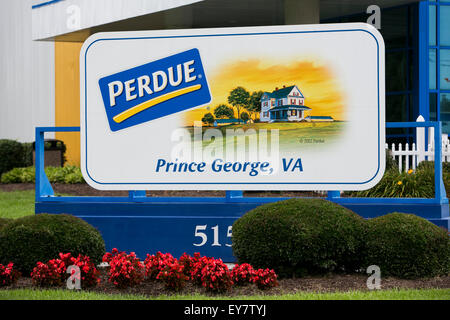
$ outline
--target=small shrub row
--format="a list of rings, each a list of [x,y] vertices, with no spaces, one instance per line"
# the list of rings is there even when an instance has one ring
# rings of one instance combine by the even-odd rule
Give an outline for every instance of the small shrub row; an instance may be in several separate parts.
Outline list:
[[[203,287],[210,292],[224,292],[230,290],[234,283],[233,278],[238,280],[237,285],[242,285],[246,283],[254,283],[261,289],[267,289],[278,285],[277,276],[273,270],[254,270],[250,265],[242,266],[235,266],[231,272],[221,259],[217,259],[206,257],[201,257],[199,253],[195,253],[194,256],[190,256],[185,253],[178,259],[174,258],[170,253],[163,253],[159,252],[154,255],[148,255],[142,265],[134,253],[128,254],[114,249],[104,255],[103,261],[109,263],[111,267],[109,274],[109,281],[119,288],[123,288],[132,287],[139,284],[145,280],[152,281],[162,281],[167,289],[175,291],[179,291],[186,285],[187,281],[192,281],[196,284]]]
[[[362,238],[364,227],[364,219],[347,209],[331,202],[319,199],[292,199],[260,206],[248,212],[233,224],[233,251],[239,263],[250,263],[253,267],[274,269],[280,276],[285,277],[301,276],[307,274],[323,273],[340,270],[350,272],[354,271],[361,265],[360,254],[363,245]]]
[[[48,178],[51,183],[78,184],[85,183],[83,176],[79,167],[69,165],[64,167],[47,167],[44,169],[46,174]],[[4,184],[21,183],[35,183],[35,167],[27,167],[19,168],[15,168],[2,174],[0,182]]]
[[[0,139],[0,177],[4,173],[14,168],[19,167],[23,167],[30,164],[26,160],[25,152],[26,150],[22,143],[12,140]]]
[[[351,273],[365,271],[370,264],[379,266],[383,275],[405,278],[419,278],[446,275],[450,274],[450,238],[445,229],[440,228],[428,221],[413,214],[393,213],[366,221],[351,211],[334,203],[320,199],[291,199],[284,201],[263,205],[252,210],[236,221],[233,226],[233,251],[239,263],[248,263],[256,267],[273,269],[282,276],[287,277],[334,272]]]
[[[4,173],[16,168],[28,167],[33,165],[33,143],[21,143],[17,141],[13,140],[4,139],[0,139],[0,177]],[[49,142],[45,142],[44,146],[45,150],[61,150],[63,157],[65,163],[65,158],[66,146],[62,141],[58,141],[57,143],[53,145]]]

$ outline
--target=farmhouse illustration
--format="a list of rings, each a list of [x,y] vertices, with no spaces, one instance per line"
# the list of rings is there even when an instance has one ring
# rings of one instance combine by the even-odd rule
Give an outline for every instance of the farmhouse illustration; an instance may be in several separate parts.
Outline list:
[[[313,110],[305,105],[305,97],[297,86],[293,85],[288,87],[284,86],[280,89],[276,88],[272,93],[264,92],[261,98],[261,105],[260,122],[274,122],[278,121],[293,122],[297,121],[318,122],[324,122],[322,121],[330,122],[335,120],[329,116],[306,116],[305,113]]]

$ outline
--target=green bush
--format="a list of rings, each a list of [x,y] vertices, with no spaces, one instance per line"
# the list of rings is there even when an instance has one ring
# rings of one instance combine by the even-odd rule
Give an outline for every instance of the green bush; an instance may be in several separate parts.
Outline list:
[[[362,263],[360,253],[363,247],[364,219],[344,207],[322,199],[291,199],[284,201],[267,204],[256,208],[247,213],[233,224],[233,252],[240,263],[249,263],[257,268],[272,268],[282,276],[286,276],[322,273],[332,271],[356,271]]]
[[[0,230],[0,264],[4,264],[12,261],[23,274],[29,274],[36,265],[37,261],[46,262],[50,259],[57,258],[60,252],[66,253],[70,252],[74,256],[81,254],[89,256],[95,264],[100,263],[105,250],[105,244],[100,234],[96,229],[86,222],[74,216],[62,214],[58,215],[41,214],[17,219],[9,223]]]
[[[398,171],[398,164],[396,160],[392,157],[392,151],[388,149],[386,151],[386,167],[385,165],[386,170],[395,169],[395,167]]]
[[[24,166],[24,167],[28,167],[33,166],[33,151],[34,151],[33,147],[33,143],[22,143],[23,148]]]
[[[405,198],[434,198],[434,168],[430,168],[429,166],[417,167],[416,173],[411,170],[408,172],[399,172],[397,168],[386,170],[384,175],[380,182],[374,187],[368,190],[353,192],[345,192],[346,195],[354,197],[375,197],[388,198],[392,197]]]
[[[386,170],[384,175],[380,182],[374,187],[368,190],[355,192],[346,192],[344,195],[352,197],[388,197],[411,198],[434,198],[435,194],[434,181],[434,161],[422,161],[417,167],[415,172],[411,171],[399,173],[397,164],[389,156],[386,160],[391,159],[390,164],[386,163]],[[444,185],[447,193],[447,197],[450,197],[450,163],[442,163],[443,170],[442,172]]]
[[[1,176],[1,183],[5,184],[18,183],[34,183],[35,181],[35,168],[33,167],[27,167],[25,168],[15,168],[5,173]]]
[[[64,183],[69,184],[80,183],[84,183],[84,181],[80,168],[73,166],[68,165],[64,167],[46,167],[45,170],[47,176],[50,182],[55,183]]]
[[[12,219],[4,218],[0,218],[0,230],[4,227],[10,222],[12,221]]]
[[[446,191],[447,198],[450,198],[450,163],[444,162],[442,164],[442,171],[443,181]],[[417,166],[417,170],[425,170],[429,171],[434,177],[434,161],[423,161]]]
[[[80,168],[73,166],[66,166],[64,167],[46,167],[45,171],[48,178],[51,183],[55,183],[76,184],[85,182],[82,175]],[[15,168],[12,170],[3,174],[0,181],[5,184],[14,183],[35,183],[35,167],[28,167],[26,168]]]
[[[16,141],[12,140],[8,140],[2,139],[0,142],[0,176],[5,172],[17,167],[23,167],[26,165],[24,161],[24,148],[22,144]]]
[[[372,219],[367,222],[368,227],[366,237],[367,251],[364,268],[373,265],[379,266],[381,271],[381,276],[393,276],[405,278],[413,278],[432,277],[442,275],[447,275],[450,271],[450,239],[445,229],[436,226],[430,222],[415,215],[400,213],[392,213],[387,215]]]

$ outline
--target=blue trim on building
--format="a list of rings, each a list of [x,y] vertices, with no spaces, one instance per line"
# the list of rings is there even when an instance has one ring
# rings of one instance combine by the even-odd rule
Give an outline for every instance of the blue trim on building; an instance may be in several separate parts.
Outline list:
[[[48,1],[37,4],[32,6],[32,9],[35,9],[50,5],[56,3],[64,1],[65,0],[50,0],[52,1]]]

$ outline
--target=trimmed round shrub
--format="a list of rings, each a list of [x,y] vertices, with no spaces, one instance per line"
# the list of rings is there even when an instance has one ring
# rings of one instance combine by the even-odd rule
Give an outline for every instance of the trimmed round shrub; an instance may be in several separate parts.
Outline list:
[[[40,214],[17,219],[7,224],[4,228],[0,229],[0,263],[3,264],[10,262],[14,262],[15,266],[24,274],[30,274],[37,262],[45,262],[58,257],[60,252],[70,252],[73,256],[84,255],[89,256],[96,265],[100,263],[105,252],[105,246],[104,241],[99,232],[92,226],[79,218],[70,215],[62,214],[58,215]]]
[[[394,276],[404,278],[416,278],[431,277],[450,274],[450,238],[445,230],[420,217],[412,214],[398,213],[392,213],[387,215],[372,219],[367,222],[367,251],[364,268],[373,265],[379,266],[381,271],[381,276]]]
[[[19,142],[12,140],[0,139],[0,177],[4,173],[14,168],[18,167],[22,167],[26,166],[24,155],[24,149],[23,145]]]
[[[6,218],[5,218],[0,218],[0,230],[4,227],[10,222],[14,220]]]
[[[323,273],[331,271],[345,271],[350,272],[358,270],[361,265],[365,220],[355,213],[337,204],[321,199],[291,199],[284,201],[267,204],[256,208],[247,213],[233,224],[233,252],[240,263],[249,263],[255,268],[266,268],[273,269],[281,276],[290,276]]]

